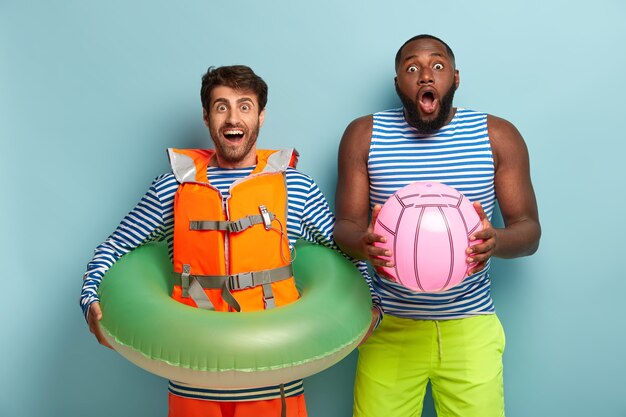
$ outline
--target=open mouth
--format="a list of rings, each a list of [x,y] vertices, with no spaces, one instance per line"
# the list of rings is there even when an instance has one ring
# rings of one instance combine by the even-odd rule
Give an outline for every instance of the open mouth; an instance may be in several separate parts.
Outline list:
[[[244,136],[244,132],[242,129],[238,128],[230,128],[223,130],[223,135],[226,139],[236,141],[242,139]]]
[[[435,112],[437,107],[438,101],[437,97],[435,96],[434,92],[430,91],[424,91],[420,96],[418,101],[420,107],[423,112],[429,114]]]

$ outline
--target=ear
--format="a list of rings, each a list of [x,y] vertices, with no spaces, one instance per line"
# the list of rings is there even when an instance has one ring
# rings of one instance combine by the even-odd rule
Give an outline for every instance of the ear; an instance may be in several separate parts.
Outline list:
[[[264,109],[260,112],[259,117],[259,128],[262,127],[264,121],[265,115],[265,109]]]
[[[209,116],[207,110],[203,108],[203,119],[206,127],[209,128]]]
[[[455,69],[454,79],[455,89],[455,90],[458,89],[460,82],[460,76],[459,71]]]

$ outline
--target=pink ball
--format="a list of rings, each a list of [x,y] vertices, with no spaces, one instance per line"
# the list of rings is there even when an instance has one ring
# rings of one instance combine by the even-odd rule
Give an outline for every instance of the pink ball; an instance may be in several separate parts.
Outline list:
[[[437,182],[415,182],[400,189],[385,202],[376,221],[374,232],[387,238],[387,243],[375,245],[391,249],[396,267],[382,269],[404,286],[416,292],[437,292],[444,291],[460,283],[474,265],[466,262],[467,255],[465,251],[470,245],[469,236],[483,228],[480,219],[471,202],[462,194],[453,188]]]

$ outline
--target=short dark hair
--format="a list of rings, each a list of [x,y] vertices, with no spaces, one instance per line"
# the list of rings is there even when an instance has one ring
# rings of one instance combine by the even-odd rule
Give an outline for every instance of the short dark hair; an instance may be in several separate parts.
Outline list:
[[[253,72],[248,66],[240,65],[233,65],[231,66],[209,67],[206,73],[202,78],[202,83],[200,95],[203,108],[209,113],[211,102],[210,104],[212,90],[216,87],[220,86],[224,86],[239,90],[250,91],[256,94],[259,106],[259,113],[264,109],[267,102],[268,88],[264,80]]]
[[[401,54],[404,47],[409,43],[416,40],[423,39],[429,39],[434,40],[440,43],[445,46],[447,52],[450,56],[454,64],[455,61],[455,57],[453,52],[449,45],[442,40],[432,35],[426,34],[421,34],[413,37],[406,41],[398,50],[395,59],[395,67],[396,71],[398,70],[400,63]]]

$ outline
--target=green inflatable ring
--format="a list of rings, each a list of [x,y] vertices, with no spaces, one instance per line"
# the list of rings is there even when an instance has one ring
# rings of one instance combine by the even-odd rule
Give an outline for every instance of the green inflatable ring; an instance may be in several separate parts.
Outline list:
[[[297,242],[294,273],[301,298],[292,304],[271,310],[242,313],[230,313],[201,310],[178,303],[170,297],[172,285],[172,269],[165,244],[147,244],[122,257],[107,273],[100,286],[99,293],[103,316],[99,324],[105,337],[122,356],[148,371],[166,378],[193,385],[217,388],[243,388],[275,385],[309,376],[328,368],[348,355],[363,338],[371,322],[369,290],[358,270],[340,254],[322,246]]]

